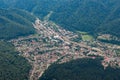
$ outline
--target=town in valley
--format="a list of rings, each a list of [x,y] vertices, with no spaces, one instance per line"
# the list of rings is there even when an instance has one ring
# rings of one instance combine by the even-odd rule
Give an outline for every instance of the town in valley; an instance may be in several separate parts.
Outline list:
[[[97,40],[90,40],[92,41],[86,40],[82,40],[80,35],[74,32],[69,31],[57,25],[51,21],[46,21],[48,20],[42,21],[38,18],[37,18],[33,24],[33,25],[36,30],[36,34],[31,35],[26,37],[21,37],[17,39],[13,39],[9,41],[12,42],[18,51],[20,52],[19,55],[25,57],[29,62],[32,66],[32,70],[30,71],[30,75],[29,79],[31,80],[35,80],[39,79],[47,68],[52,64],[56,62],[60,63],[59,64],[67,62],[73,60],[81,58],[90,58],[94,59],[98,56],[104,57],[101,63],[104,67],[104,69],[109,65],[115,68],[118,67],[120,67],[120,55],[119,50],[120,52],[120,46],[116,45],[113,45],[106,43],[101,42]]]

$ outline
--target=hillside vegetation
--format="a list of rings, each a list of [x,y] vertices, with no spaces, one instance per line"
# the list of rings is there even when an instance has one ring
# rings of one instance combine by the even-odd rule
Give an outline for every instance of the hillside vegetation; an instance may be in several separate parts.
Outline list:
[[[76,31],[76,30],[88,32],[92,34],[96,35],[100,33],[101,34],[110,34],[115,36],[120,37],[120,31],[119,33],[120,28],[119,24],[120,16],[120,1],[118,0],[83,0],[36,0],[38,1],[30,0],[19,0],[9,1],[9,3],[8,4],[8,0],[1,0],[2,4],[3,3],[0,7],[5,8],[7,8],[4,6],[9,6],[9,8],[11,4],[14,3],[14,5],[10,7],[13,8],[15,8],[14,7],[26,10],[38,16],[42,19],[44,19],[44,15],[45,16],[51,11],[53,11],[52,16],[51,14],[50,20],[54,21],[55,22],[61,26],[67,29],[74,31]]]
[[[118,68],[114,69],[116,68],[107,67],[105,70],[101,64],[101,58],[94,59],[84,58],[82,59],[74,60],[66,63],[60,64],[54,64],[49,67],[42,76],[39,80],[119,80],[120,76],[120,74],[117,73],[120,73],[120,69]]]
[[[26,59],[18,55],[18,51],[17,53],[16,50],[15,50],[13,45],[11,43],[0,41],[0,80],[28,80],[29,72],[29,71],[31,68],[30,64],[28,63]]]
[[[35,17],[29,14],[29,13],[22,10],[14,9],[7,10],[5,9],[0,9],[0,39],[7,39],[18,38],[20,36],[24,36],[35,33],[35,31],[33,27],[32,23],[35,19]]]

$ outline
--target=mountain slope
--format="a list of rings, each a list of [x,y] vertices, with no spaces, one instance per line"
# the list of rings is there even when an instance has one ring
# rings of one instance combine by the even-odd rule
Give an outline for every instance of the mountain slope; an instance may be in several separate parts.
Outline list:
[[[18,52],[16,52],[13,45],[7,42],[0,41],[0,80],[28,80],[29,72],[29,71],[31,67],[29,63],[28,63],[26,59],[18,55]]]
[[[14,9],[10,10],[0,9],[0,39],[9,39],[16,38],[20,36],[23,36],[35,33],[35,31],[33,27],[32,22],[34,21],[35,17],[26,12],[22,10]]]
[[[118,68],[114,69],[116,68],[107,67],[105,70],[101,64],[101,60],[99,59],[100,58],[96,59],[82,58],[84,59],[79,59],[71,61],[66,63],[60,64],[54,64],[49,67],[42,76],[39,80],[112,80],[116,79],[114,80],[119,80],[120,76],[120,74],[118,74],[120,71],[120,69]]]
[[[99,26],[105,25],[116,19],[119,19],[120,18],[119,14],[120,15],[119,7],[118,3],[120,3],[120,2],[111,0],[108,1],[108,0],[105,1],[101,0],[100,1],[96,0],[80,0],[82,1],[76,0],[72,0],[66,3],[69,3],[64,6],[60,6],[58,9],[62,10],[58,12],[57,11],[51,16],[51,20],[52,20],[66,28],[67,27],[68,29],[73,28],[76,30],[78,30],[92,33],[96,32],[94,31],[99,28]],[[117,29],[120,29],[117,27],[120,27],[120,26],[113,26]],[[98,31],[97,33],[99,33]],[[64,9],[61,9],[62,8]]]
[[[7,2],[9,0],[4,1],[2,0],[1,1],[1,2],[3,1],[3,5],[2,3],[1,7],[8,6],[13,3],[14,5],[10,7],[13,8],[18,8],[26,10],[38,16],[42,19],[44,19],[44,15],[45,16],[51,11],[53,11],[53,13],[49,19],[55,22],[61,26],[67,29],[72,30],[78,30],[87,32],[91,33],[95,34],[94,33],[98,34],[99,33],[103,33],[103,32],[111,34],[116,36],[117,35],[119,34],[120,34],[118,31],[118,34],[116,33],[117,31],[115,30],[119,30],[120,26],[113,22],[111,21],[114,21],[118,19],[120,19],[120,1],[118,0],[84,0],[36,0],[38,1],[30,0],[14,0]],[[112,26],[113,27],[116,29],[111,32],[107,32],[110,31],[111,31]],[[112,25],[107,28],[108,27],[107,24],[115,24],[117,25]],[[102,31],[105,27],[105,30],[102,32]],[[116,34],[113,34],[114,33]]]

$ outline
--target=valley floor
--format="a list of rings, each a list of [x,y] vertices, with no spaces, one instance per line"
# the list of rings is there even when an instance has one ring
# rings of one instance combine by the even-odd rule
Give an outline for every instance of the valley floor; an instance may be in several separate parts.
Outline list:
[[[16,49],[20,52],[19,56],[20,55],[24,57],[30,62],[32,66],[32,70],[30,71],[30,75],[29,79],[32,80],[38,80],[47,68],[52,64],[56,62],[60,63],[59,64],[63,63],[80,58],[86,58],[84,57],[95,59],[97,55],[98,56],[102,56],[104,59],[101,64],[106,68],[109,64],[110,65],[113,67],[120,67],[120,52],[116,52],[120,49],[120,46],[108,44],[103,43],[96,40],[88,41],[84,41],[76,42],[72,40],[79,37],[77,34],[70,31],[68,31],[64,29],[52,22],[48,21],[43,21],[43,22],[38,19],[35,21],[34,28],[36,28],[37,34],[31,35],[27,37],[23,37],[16,39],[11,40],[11,42],[15,45]]]

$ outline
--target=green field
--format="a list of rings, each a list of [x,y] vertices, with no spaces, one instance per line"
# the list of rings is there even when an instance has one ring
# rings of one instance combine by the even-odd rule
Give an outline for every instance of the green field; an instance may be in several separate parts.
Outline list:
[[[82,40],[85,41],[89,41],[93,40],[93,36],[89,35],[82,35]]]
[[[83,41],[91,41],[95,38],[93,36],[86,32],[77,31],[78,35],[81,35]]]

